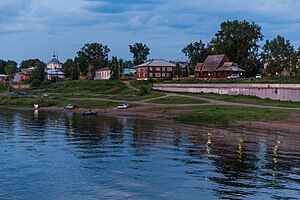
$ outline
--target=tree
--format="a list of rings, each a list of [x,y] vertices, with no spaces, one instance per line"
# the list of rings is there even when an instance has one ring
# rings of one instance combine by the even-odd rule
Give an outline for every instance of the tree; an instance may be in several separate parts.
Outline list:
[[[124,64],[123,59],[119,59],[115,56],[114,55],[109,63],[109,67],[111,70],[111,78],[116,79],[120,79],[122,74]]]
[[[300,47],[298,47],[298,49],[293,55],[293,62],[292,75],[300,76]]]
[[[5,71],[6,61],[2,60],[0,60],[0,74],[5,74]]]
[[[175,77],[180,77],[182,73],[181,70],[179,63],[176,63],[176,67],[173,69],[172,76]]]
[[[99,43],[86,43],[77,53],[77,58],[74,59],[78,62],[81,71],[85,74],[87,74],[89,66],[90,67],[91,67],[94,72],[97,69],[103,68],[107,65],[108,59],[108,54],[111,50],[105,45],[103,45]]]
[[[209,54],[210,52],[208,48],[206,48],[204,42],[203,44],[201,39],[199,42],[196,42],[188,44],[185,48],[182,49],[182,51],[189,59],[190,64],[193,66],[195,66],[197,63],[204,62],[204,61]]]
[[[273,76],[277,74],[275,73],[280,73],[285,69],[291,72],[294,63],[295,55],[296,54],[293,46],[291,45],[289,40],[285,40],[285,38],[281,36],[278,35],[276,39],[275,37],[272,41],[267,40],[262,49],[261,58],[263,62],[266,66],[267,71]]]
[[[129,49],[130,51],[133,55],[133,61],[135,65],[138,65],[144,63],[147,59],[147,57],[150,53],[150,48],[148,48],[146,44],[140,43],[136,43],[133,45],[129,45]]]
[[[11,80],[13,79],[15,74],[17,70],[17,66],[11,63],[9,64],[5,67],[5,72],[8,76],[8,79]]]
[[[220,29],[215,35],[215,36],[210,43],[211,49],[213,49],[215,54],[226,54],[231,61],[239,64],[243,68],[247,70],[250,62],[254,66],[257,61],[258,57],[258,51],[259,47],[258,42],[262,40],[263,36],[261,32],[261,27],[253,22],[251,23],[244,21],[240,22],[240,21],[235,20],[233,21],[226,21],[221,23]]]
[[[63,68],[65,73],[65,76],[71,78],[73,80],[78,80],[79,73],[78,70],[77,64],[71,59],[67,59],[67,61],[63,64]]]
[[[35,63],[44,63],[38,59],[26,59],[28,60],[23,60],[20,65],[20,69],[29,68],[29,67],[33,67],[37,64]]]
[[[32,74],[30,78],[30,83],[31,81],[32,86],[39,86],[43,81],[45,77],[45,69],[46,65],[43,63],[35,63],[34,70],[33,69]]]

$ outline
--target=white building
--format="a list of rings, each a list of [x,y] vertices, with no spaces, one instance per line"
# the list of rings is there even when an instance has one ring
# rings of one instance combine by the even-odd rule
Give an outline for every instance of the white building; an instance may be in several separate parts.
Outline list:
[[[54,54],[52,59],[47,63],[47,66],[45,70],[46,77],[48,80],[52,80],[53,77],[55,77],[59,79],[65,79],[65,74],[62,70],[62,65],[63,65],[58,59],[56,55]]]
[[[107,68],[104,68],[96,70],[95,77],[94,79],[97,80],[109,80],[111,77],[111,70]]]

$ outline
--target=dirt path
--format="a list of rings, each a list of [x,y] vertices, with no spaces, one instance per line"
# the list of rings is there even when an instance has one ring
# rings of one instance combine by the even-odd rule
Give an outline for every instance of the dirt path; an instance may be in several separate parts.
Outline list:
[[[248,104],[232,102],[227,102],[219,100],[216,100],[200,97],[191,96],[182,94],[172,93],[165,93],[165,96],[157,97],[149,99],[139,100],[135,101],[119,100],[115,100],[104,98],[71,98],[74,100],[93,100],[97,101],[97,100],[113,102],[121,102],[131,104],[136,104],[144,106],[146,105],[154,107],[167,107],[165,106],[172,107],[194,107],[210,105],[214,105],[235,106],[247,107],[260,108],[280,109],[289,110],[299,110],[300,112],[300,108],[281,107],[260,105]],[[208,103],[194,104],[163,104],[151,103],[150,101],[158,99],[167,98],[170,97],[183,97],[201,101],[204,101]]]
[[[136,88],[131,85],[129,81],[123,81],[123,82],[127,88],[132,89],[138,91],[140,90]]]

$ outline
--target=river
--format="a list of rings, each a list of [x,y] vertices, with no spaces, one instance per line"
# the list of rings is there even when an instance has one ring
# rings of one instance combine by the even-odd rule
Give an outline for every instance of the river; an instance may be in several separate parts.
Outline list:
[[[83,117],[79,114],[65,113],[34,112],[27,110],[0,109],[0,199],[154,199],[300,199],[300,135],[275,131],[251,130],[236,128],[181,124],[168,121],[137,119],[122,117],[106,117],[102,116],[88,117]]]

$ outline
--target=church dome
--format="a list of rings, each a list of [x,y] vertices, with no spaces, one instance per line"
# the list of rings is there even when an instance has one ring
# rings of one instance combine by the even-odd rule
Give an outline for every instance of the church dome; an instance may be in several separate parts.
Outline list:
[[[48,63],[47,65],[52,64],[58,65],[63,63],[60,63],[58,59],[55,57],[53,57]]]

